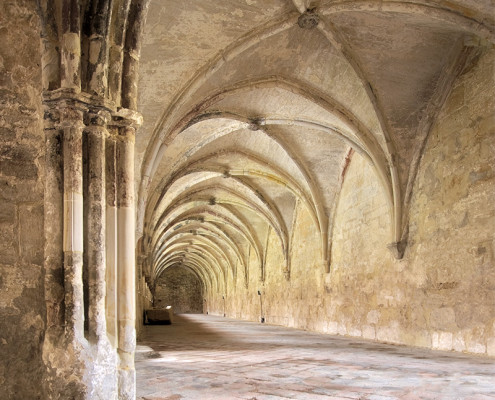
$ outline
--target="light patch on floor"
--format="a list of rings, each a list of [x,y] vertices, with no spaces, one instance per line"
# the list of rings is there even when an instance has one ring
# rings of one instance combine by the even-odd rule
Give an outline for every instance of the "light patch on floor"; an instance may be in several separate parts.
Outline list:
[[[140,345],[150,349],[147,354],[144,350],[136,363],[138,400],[170,400],[174,399],[228,400],[243,399],[247,400],[292,399],[308,400],[339,399],[383,400],[402,399],[472,399],[495,400],[495,366],[494,359],[370,342],[314,333],[281,327],[198,314],[178,316],[172,326],[147,326]]]

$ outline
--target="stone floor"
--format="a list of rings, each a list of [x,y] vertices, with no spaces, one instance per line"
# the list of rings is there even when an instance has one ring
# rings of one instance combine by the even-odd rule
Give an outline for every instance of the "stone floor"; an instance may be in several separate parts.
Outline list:
[[[377,400],[400,399],[450,399],[495,400],[495,363],[493,359],[374,343],[286,328],[205,315],[176,315],[173,326],[147,326],[136,356],[137,382],[137,396],[139,400],[178,399],[221,400],[239,399],[262,400],[301,399],[356,399]]]

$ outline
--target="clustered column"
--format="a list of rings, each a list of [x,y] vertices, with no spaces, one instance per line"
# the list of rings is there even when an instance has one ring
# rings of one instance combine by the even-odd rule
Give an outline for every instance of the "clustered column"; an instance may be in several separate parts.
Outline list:
[[[90,1],[82,7],[79,0],[38,2],[41,24],[43,101],[45,108],[44,129],[46,134],[45,235],[45,297],[47,308],[47,328],[43,346],[43,360],[46,366],[45,390],[48,398],[53,394],[74,399],[104,398],[135,399],[134,351],[135,347],[135,291],[134,134],[142,118],[136,111],[138,60],[142,33],[149,0]],[[73,377],[71,388],[66,388],[65,381],[67,375]],[[65,366],[57,361],[62,359],[69,360]]]
[[[46,263],[48,278],[47,292],[48,326],[62,329],[68,346],[75,351],[84,351],[94,345],[97,353],[102,344],[117,351],[117,382],[119,399],[135,399],[135,379],[134,354],[136,341],[135,326],[135,232],[134,151],[135,131],[141,120],[139,113],[124,109],[112,113],[108,108],[87,103],[71,90],[49,94],[45,99],[46,108],[45,119],[47,174],[46,188],[47,204],[45,219],[47,234],[47,256]],[[83,261],[87,262],[87,280],[83,275]],[[87,166],[88,174],[83,174],[83,160]],[[56,285],[55,278],[61,272],[63,276]],[[85,328],[85,307],[88,320]],[[49,334],[57,334],[55,329]]]

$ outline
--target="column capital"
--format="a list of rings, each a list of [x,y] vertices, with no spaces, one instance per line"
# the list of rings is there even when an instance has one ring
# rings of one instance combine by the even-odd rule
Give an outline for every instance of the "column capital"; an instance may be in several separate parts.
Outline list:
[[[124,108],[120,108],[112,114],[112,120],[109,125],[120,127],[131,127],[136,129],[140,127],[143,123],[143,119],[142,115],[138,112],[130,109]]]
[[[45,104],[43,105],[44,113],[44,128],[47,129],[57,129],[59,128],[60,120],[60,111],[56,108],[50,107],[49,105]]]
[[[104,128],[108,125],[111,120],[112,116],[108,110],[98,107],[89,107],[88,111],[85,113],[84,120],[85,124],[89,127]]]
[[[117,109],[115,103],[105,98],[87,93],[68,88],[59,89],[48,91],[43,91],[42,97],[43,99],[43,103],[51,107],[56,107],[61,103],[75,103],[88,108],[96,108],[103,109],[109,112],[113,112]]]
[[[84,113],[88,110],[84,107],[82,107],[78,104],[70,103],[66,103],[59,106],[59,112],[60,118],[58,126],[61,128],[78,128],[83,129],[85,126],[83,122]]]

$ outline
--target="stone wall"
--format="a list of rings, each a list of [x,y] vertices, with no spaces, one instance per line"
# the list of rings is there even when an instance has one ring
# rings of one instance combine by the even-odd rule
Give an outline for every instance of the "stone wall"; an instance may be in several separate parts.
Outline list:
[[[198,278],[192,272],[180,267],[171,267],[164,271],[164,272],[157,281],[154,299],[154,307],[159,308],[164,308],[171,305],[175,314],[186,313],[203,313],[203,293],[201,284]]]
[[[495,236],[495,102],[492,89],[495,77],[495,52],[492,50],[481,58],[475,68],[465,73],[456,83],[430,136],[415,186],[410,217],[410,232],[411,246],[407,255],[407,268],[423,311],[420,320],[414,320],[415,325],[427,326],[426,341],[435,348],[495,355]]]
[[[333,235],[331,272],[325,275],[320,258],[320,246],[316,228],[304,206],[297,205],[290,255],[290,280],[286,280],[283,273],[284,260],[277,237],[271,232],[266,260],[266,280],[260,283],[255,259],[250,260],[248,288],[244,287],[244,273],[238,272],[235,285],[231,278],[226,293],[226,316],[259,321],[262,316],[266,322],[328,333],[360,337],[373,340],[446,350],[495,355],[495,261],[494,257],[495,197],[495,105],[491,89],[494,85],[495,51],[486,51],[474,66],[458,78],[429,136],[414,185],[409,216],[409,239],[404,258],[397,261],[387,247],[391,234],[390,208],[371,166],[355,153],[347,171],[337,207]],[[223,315],[222,294],[210,293],[208,299],[210,313]]]
[[[39,21],[36,14],[34,1],[8,0],[0,2],[0,39],[2,46],[0,57],[0,276],[0,399],[41,399],[42,395],[40,391],[42,371],[41,349],[45,325],[43,257],[43,217],[44,137],[42,128],[41,81],[39,38]]]

